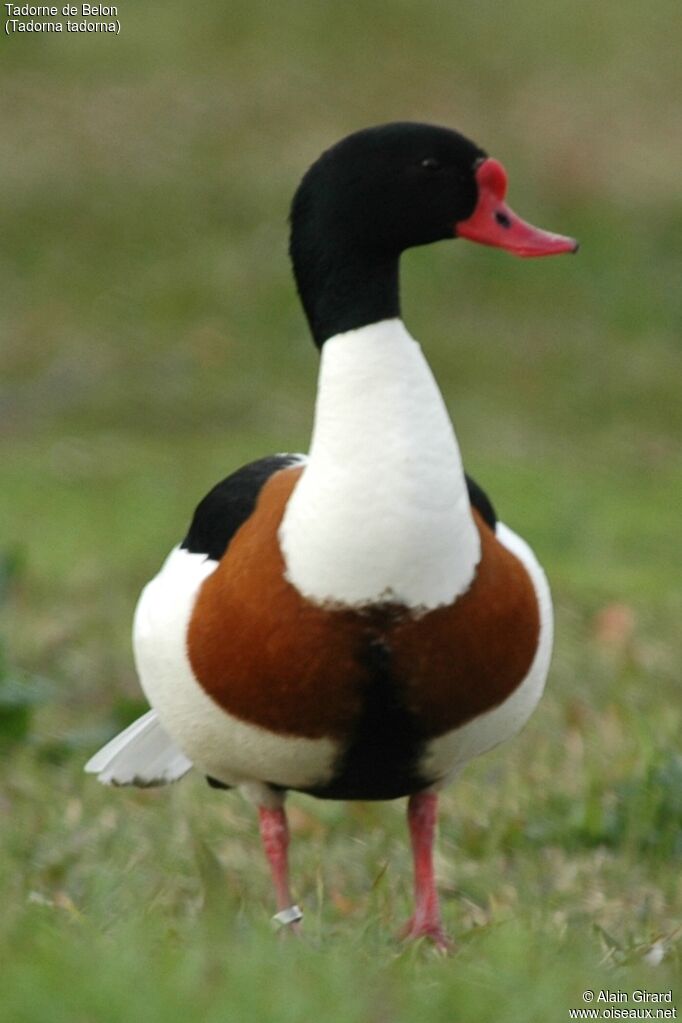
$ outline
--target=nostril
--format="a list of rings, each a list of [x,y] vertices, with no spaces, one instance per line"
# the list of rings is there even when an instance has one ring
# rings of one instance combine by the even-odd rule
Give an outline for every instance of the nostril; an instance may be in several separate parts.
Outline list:
[[[495,218],[498,224],[504,228],[511,228],[511,221],[509,217],[506,213],[497,211],[495,214]]]

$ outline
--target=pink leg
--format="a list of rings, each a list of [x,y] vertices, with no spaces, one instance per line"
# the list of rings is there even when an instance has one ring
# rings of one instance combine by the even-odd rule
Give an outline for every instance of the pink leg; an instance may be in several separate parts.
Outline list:
[[[433,846],[437,814],[437,794],[430,792],[422,792],[410,797],[408,804],[408,821],[413,855],[414,875],[415,911],[401,933],[401,937],[408,939],[427,937],[434,941],[438,948],[443,951],[451,947],[451,943],[443,930],[433,868]]]
[[[287,852],[289,843],[289,834],[286,813],[283,807],[272,809],[261,806],[258,808],[261,839],[270,866],[275,889],[278,913],[291,909],[295,909],[289,885]],[[282,918],[281,923],[288,923],[295,931],[297,922],[295,917],[290,921]]]

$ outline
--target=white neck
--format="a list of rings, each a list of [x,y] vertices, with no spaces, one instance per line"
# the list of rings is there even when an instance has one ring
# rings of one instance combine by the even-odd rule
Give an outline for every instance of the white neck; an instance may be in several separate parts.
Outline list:
[[[289,581],[310,600],[357,606],[389,601],[425,610],[450,603],[470,585],[480,556],[480,542],[471,514],[459,449],[443,399],[419,345],[412,339],[400,319],[389,319],[327,339],[322,354],[314,427],[308,463],[290,499],[279,532]]]

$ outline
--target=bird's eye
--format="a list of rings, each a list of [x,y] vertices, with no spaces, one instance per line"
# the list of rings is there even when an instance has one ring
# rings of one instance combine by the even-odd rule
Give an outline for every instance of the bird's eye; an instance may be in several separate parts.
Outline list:
[[[431,171],[440,169],[441,164],[437,159],[433,157],[428,157],[420,161],[420,166],[423,168]]]

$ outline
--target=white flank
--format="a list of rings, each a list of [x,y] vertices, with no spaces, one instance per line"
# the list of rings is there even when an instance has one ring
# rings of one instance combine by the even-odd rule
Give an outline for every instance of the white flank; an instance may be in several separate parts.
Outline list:
[[[182,752],[161,726],[156,711],[150,710],[109,742],[88,761],[84,769],[88,773],[95,774],[102,783],[117,786],[134,785],[144,787],[164,785],[180,779],[192,768],[192,762]]]
[[[442,397],[420,347],[396,318],[338,335],[323,345],[315,418],[309,461],[287,505],[279,536],[289,581],[309,600],[356,606],[392,600],[423,611],[449,604],[470,586],[480,555],[480,542],[471,514],[458,444]]]
[[[150,703],[157,711],[164,728],[199,770],[229,785],[246,786],[251,797],[266,804],[276,800],[263,783],[271,782],[286,787],[299,788],[322,784],[331,777],[336,747],[330,740],[284,737],[239,720],[226,712],[207,695],[194,676],[186,649],[187,629],[198,591],[203,581],[215,570],[217,563],[203,556],[175,547],[156,577],[144,589],[136,611],[133,636],[136,662],[142,686]]]
[[[527,543],[501,522],[497,522],[496,535],[500,542],[520,560],[527,570],[535,588],[540,612],[540,635],[536,654],[526,677],[503,703],[453,731],[430,743],[419,768],[425,776],[442,778],[438,788],[447,784],[469,760],[488,751],[519,732],[533,712],[543,692],[551,658],[553,635],[553,614],[551,596],[546,576]]]

